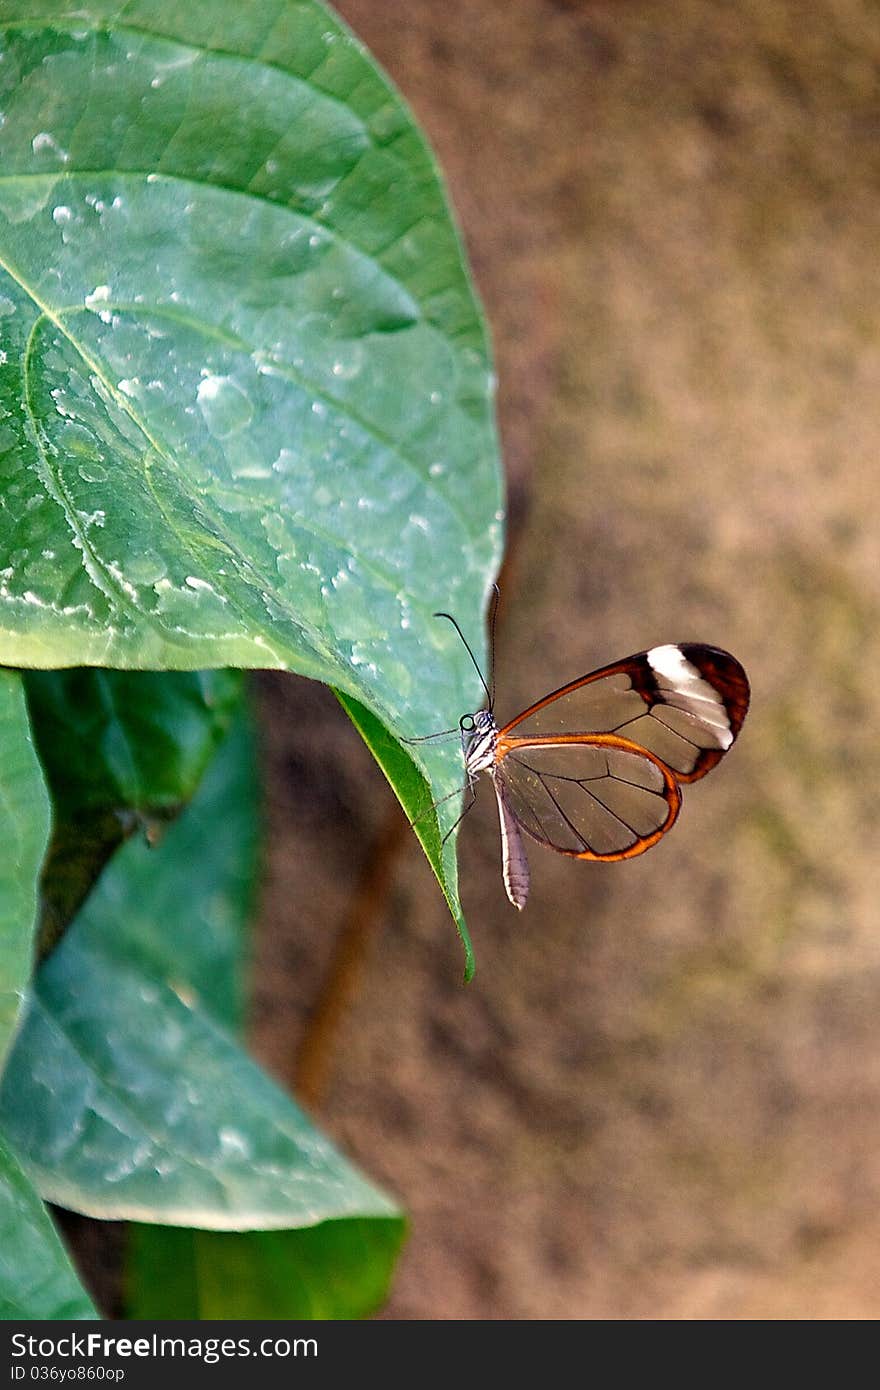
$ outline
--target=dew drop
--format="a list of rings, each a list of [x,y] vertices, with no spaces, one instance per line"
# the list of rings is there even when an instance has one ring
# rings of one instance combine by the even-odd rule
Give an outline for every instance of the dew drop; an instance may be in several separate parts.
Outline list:
[[[107,323],[111,322],[112,316],[108,309],[100,306],[107,304],[111,297],[111,291],[108,285],[99,285],[84,298],[85,307],[91,311],[97,313],[103,322]]]
[[[79,476],[87,483],[101,483],[106,481],[108,476],[108,471],[101,463],[95,460],[91,460],[80,465],[78,469]]]
[[[134,554],[126,562],[126,573],[131,582],[141,585],[153,585],[166,578],[167,572],[167,566],[162,557],[152,550],[148,549],[142,552]]]
[[[229,376],[206,375],[198,386],[197,401],[207,428],[215,438],[225,439],[248,427],[253,417],[253,405],[244,391]]]
[[[93,309],[99,304],[109,301],[111,294],[110,287],[106,285],[98,285],[92,292],[85,297],[85,304],[87,308]]]
[[[271,468],[261,461],[250,459],[237,463],[233,461],[231,469],[234,478],[244,480],[264,480],[271,477]]]
[[[218,1132],[221,1151],[224,1155],[232,1158],[239,1157],[245,1159],[249,1158],[252,1152],[250,1142],[244,1134],[231,1126],[224,1126]]]
[[[70,156],[68,152],[62,148],[54,136],[48,132],[40,132],[32,138],[32,149],[35,154],[45,153],[54,155],[63,162],[67,162]]]
[[[398,107],[392,103],[388,103],[370,116],[370,129],[376,139],[380,141],[385,141],[391,138],[401,126],[401,115]]]
[[[297,457],[294,452],[286,448],[282,448],[272,465],[272,469],[276,472],[282,474],[287,474],[295,471],[297,462]]]
[[[332,374],[340,380],[351,380],[358,376],[363,367],[364,353],[359,344],[352,344],[346,355],[335,360],[332,366]]]

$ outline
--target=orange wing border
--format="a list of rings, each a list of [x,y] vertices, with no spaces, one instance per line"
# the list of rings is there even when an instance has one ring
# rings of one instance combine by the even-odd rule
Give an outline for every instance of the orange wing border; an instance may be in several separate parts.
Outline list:
[[[580,860],[599,862],[613,862],[636,857],[649,849],[672,828],[679,814],[682,799],[677,777],[663,761],[639,744],[613,733],[598,733],[590,735],[565,735],[545,736],[528,739],[508,736],[508,730],[521,719],[523,715],[499,732],[495,752],[495,766],[500,767],[506,754],[539,746],[558,746],[573,745],[611,748],[635,754],[654,765],[662,774],[664,785],[664,796],[668,810],[665,822],[648,836],[638,838],[635,843],[622,850],[604,854],[589,850],[579,852],[560,848],[534,834],[510,807],[518,827],[532,839],[557,853]],[[556,697],[551,696],[525,713],[529,713]],[[584,680],[573,683],[564,690],[583,684]]]

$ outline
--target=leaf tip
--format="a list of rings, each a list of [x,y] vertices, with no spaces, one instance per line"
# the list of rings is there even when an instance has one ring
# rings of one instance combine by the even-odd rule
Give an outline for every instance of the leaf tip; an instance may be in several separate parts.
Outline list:
[[[475,957],[470,940],[463,938],[463,942],[465,954],[465,961],[463,977],[463,982],[466,986],[474,979],[476,964]]]

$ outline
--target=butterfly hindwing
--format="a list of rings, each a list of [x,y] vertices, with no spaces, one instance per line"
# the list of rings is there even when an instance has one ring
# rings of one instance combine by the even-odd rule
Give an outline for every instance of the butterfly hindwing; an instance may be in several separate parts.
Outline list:
[[[592,860],[617,860],[642,853],[670,828],[678,813],[681,798],[674,776],[658,758],[618,735],[558,736],[558,741],[509,738],[502,734],[498,741],[495,777],[502,785],[507,806],[522,828],[533,838],[565,855]]]

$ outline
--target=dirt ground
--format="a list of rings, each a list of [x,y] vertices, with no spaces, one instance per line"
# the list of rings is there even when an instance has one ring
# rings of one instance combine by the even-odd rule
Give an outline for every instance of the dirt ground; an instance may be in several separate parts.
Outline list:
[[[497,827],[487,794],[461,835],[462,889],[479,961],[475,983],[464,989],[456,934],[414,840],[404,844],[319,1109],[323,1123],[412,1213],[412,1233],[386,1314],[398,1318],[877,1318],[880,1313],[880,934],[878,930],[878,442],[880,438],[880,15],[871,0],[681,0],[673,7],[646,0],[408,0],[345,0],[339,7],[412,103],[443,163],[493,329],[500,380],[500,418],[518,543],[504,591],[497,657],[500,714],[596,665],[658,642],[701,639],[733,649],[752,675],[754,704],[739,745],[712,778],[689,790],[677,830],[645,858],[615,866],[578,865],[533,848],[533,898],[520,918],[501,888]],[[356,885],[393,808],[382,777],[326,691],[293,678],[260,678],[268,771],[270,845],[257,977],[256,1044],[265,1062],[287,1077]]]

